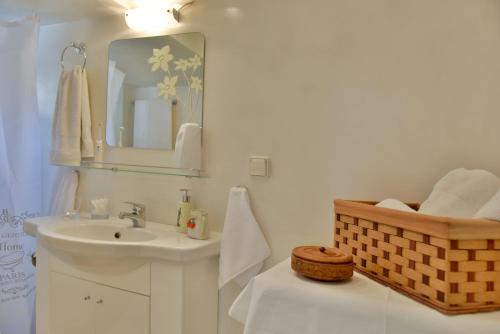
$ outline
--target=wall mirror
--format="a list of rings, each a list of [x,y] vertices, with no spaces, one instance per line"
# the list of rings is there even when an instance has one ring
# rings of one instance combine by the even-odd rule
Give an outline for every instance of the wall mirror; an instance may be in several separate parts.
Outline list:
[[[204,36],[200,33],[186,33],[173,35],[117,40],[112,42],[109,47],[106,138],[107,144],[113,147],[128,147],[159,150],[174,150],[178,129],[184,123],[197,123],[202,127],[204,67]]]

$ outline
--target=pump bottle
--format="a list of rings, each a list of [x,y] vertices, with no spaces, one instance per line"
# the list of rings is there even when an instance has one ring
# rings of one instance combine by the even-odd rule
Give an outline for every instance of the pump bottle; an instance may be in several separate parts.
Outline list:
[[[191,217],[192,205],[189,194],[189,189],[179,189],[182,193],[182,200],[178,203],[177,214],[177,231],[181,233],[187,233],[187,225],[190,218]]]

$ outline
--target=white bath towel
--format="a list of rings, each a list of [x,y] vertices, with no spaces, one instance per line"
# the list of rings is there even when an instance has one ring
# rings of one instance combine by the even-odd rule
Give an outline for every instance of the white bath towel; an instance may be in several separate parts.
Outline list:
[[[249,282],[251,278],[258,274],[262,267],[264,260],[270,256],[270,249],[262,232],[251,210],[247,189],[240,187],[233,187],[230,191],[221,245],[220,256],[219,281],[219,289],[234,279],[236,283],[243,287]]]
[[[442,178],[434,187],[432,192],[427,200],[423,202],[418,213],[440,216],[445,216],[461,218],[469,218],[473,217],[485,203],[493,197],[500,187],[500,179],[486,170],[469,170],[462,168],[452,171]]]
[[[500,188],[495,195],[475,214],[473,218],[475,218],[480,219],[480,218],[498,221],[500,221]]]
[[[60,76],[52,132],[52,147],[50,156],[52,164],[72,165],[76,166],[80,164],[81,158],[89,158],[94,156],[94,147],[91,132],[91,117],[89,97],[86,71],[79,66],[75,66],[73,69],[63,70]]]
[[[407,205],[401,201],[396,199],[386,199],[375,205],[378,207],[380,207],[392,209],[409,212],[415,212],[417,211]]]
[[[201,127],[195,123],[183,123],[180,128],[176,139],[175,152],[174,156],[176,165],[177,168],[196,169],[201,169]]]
[[[64,170],[62,175],[59,179],[59,181],[54,190],[54,193],[51,205],[50,214],[54,216],[59,216],[63,215],[69,211],[77,209],[75,206],[76,204],[77,191],[79,183],[79,175],[78,171],[70,170],[72,171],[68,171]]]

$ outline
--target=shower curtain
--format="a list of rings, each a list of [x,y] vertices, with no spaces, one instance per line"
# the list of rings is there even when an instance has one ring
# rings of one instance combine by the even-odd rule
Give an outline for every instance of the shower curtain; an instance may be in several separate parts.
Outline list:
[[[34,269],[31,263],[31,255],[35,249],[35,240],[23,233],[23,225],[25,218],[39,215],[41,204],[41,175],[36,86],[36,62],[39,23],[37,18],[28,18],[15,22],[0,22],[0,334],[29,334],[35,332],[34,311],[35,286]]]
[[[108,69],[108,90],[107,94],[108,98],[107,103],[107,119],[111,121],[106,130],[107,139],[116,146],[121,147],[124,145],[121,137],[119,128],[123,125],[123,112],[124,108],[123,103],[123,85],[125,77],[125,73],[116,68],[116,62],[110,59]]]

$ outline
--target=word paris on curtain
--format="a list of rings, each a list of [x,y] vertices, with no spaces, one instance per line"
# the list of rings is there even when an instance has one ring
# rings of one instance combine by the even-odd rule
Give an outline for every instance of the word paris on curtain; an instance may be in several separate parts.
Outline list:
[[[0,22],[0,200],[0,334],[35,334],[35,272],[30,258],[35,249],[35,241],[23,232],[24,219],[39,215],[41,204],[41,176],[37,101],[36,90],[36,60],[39,24],[37,18],[28,18],[15,22]]]

